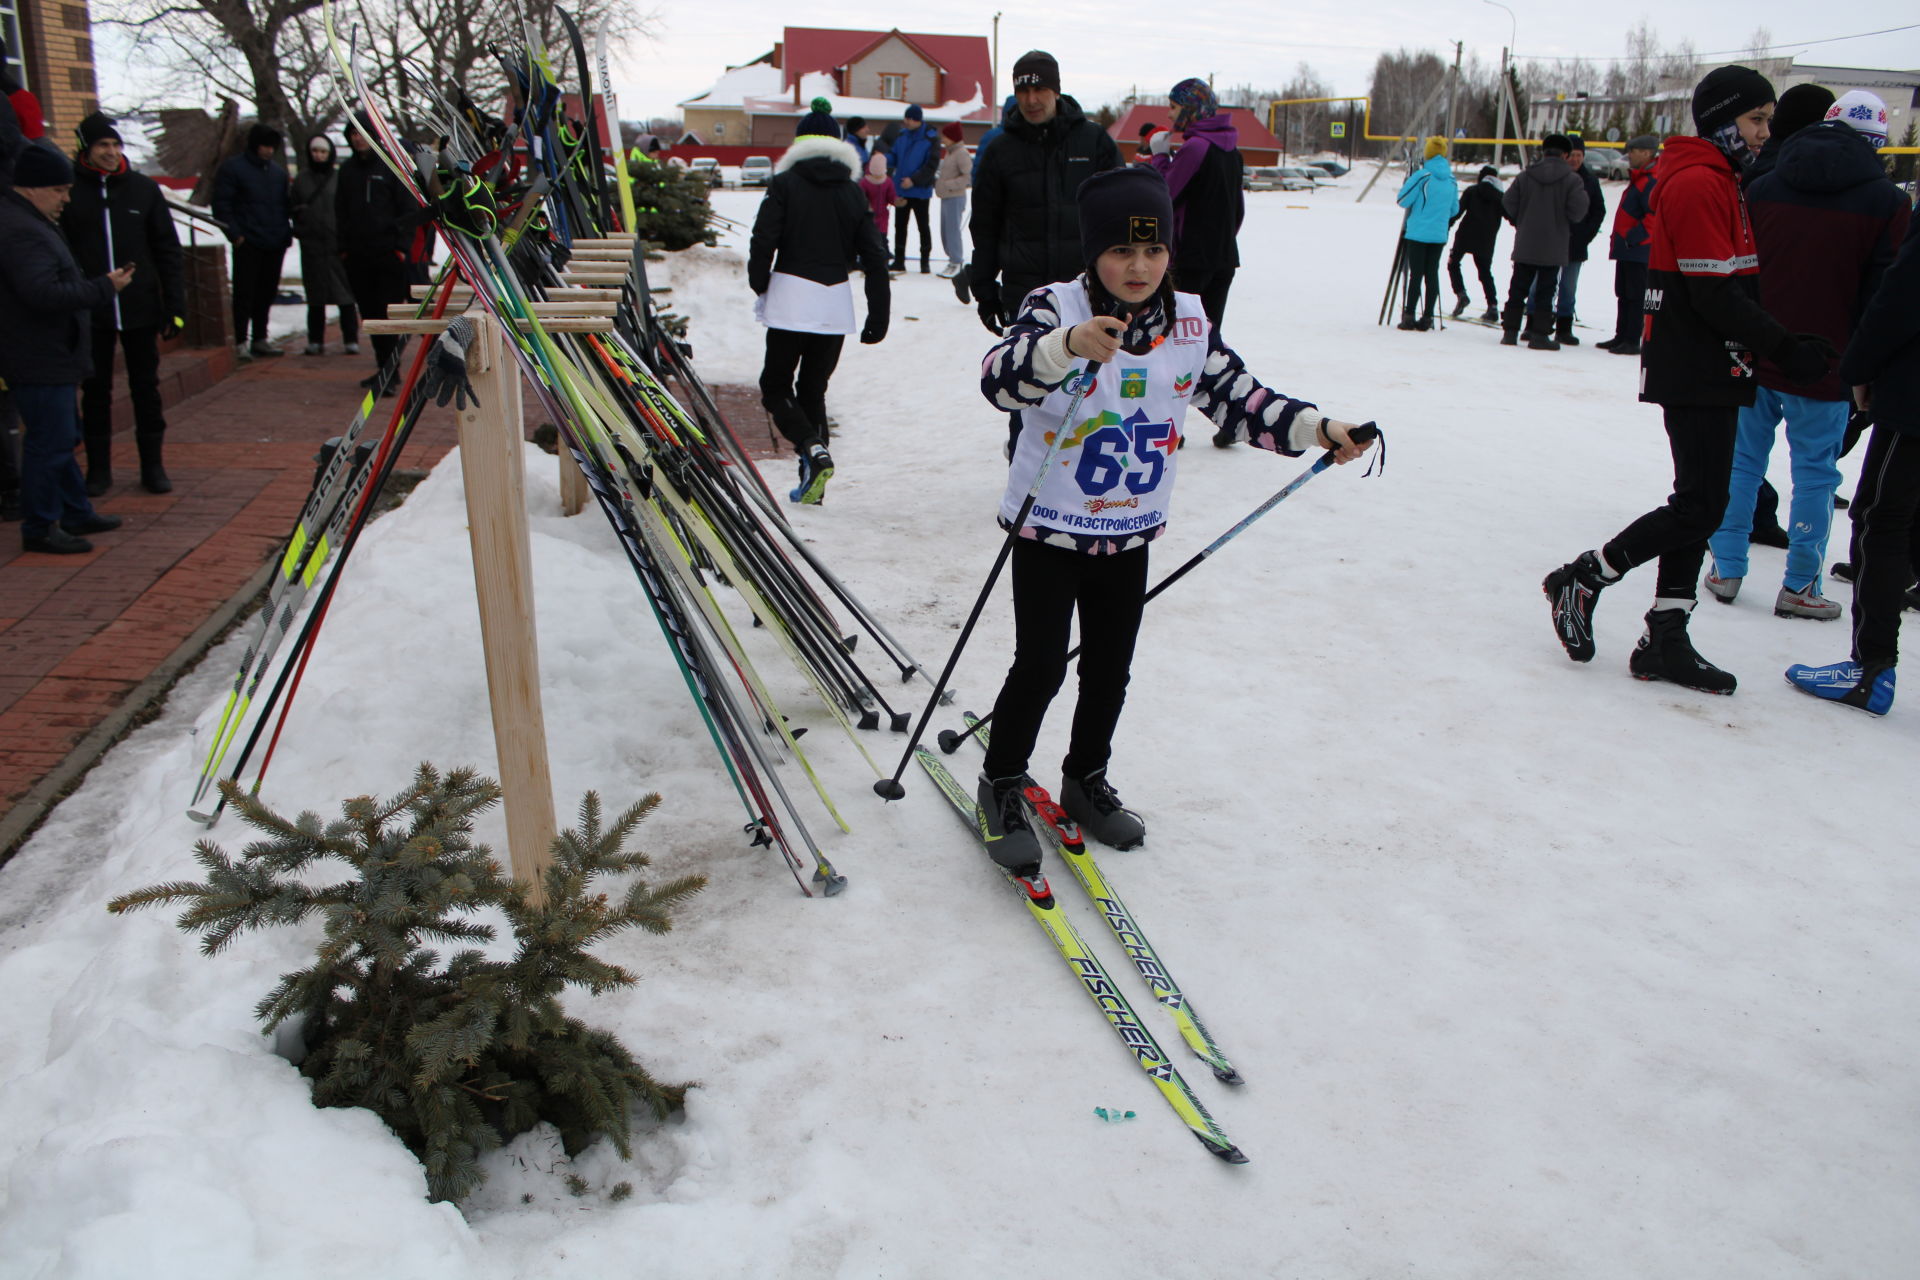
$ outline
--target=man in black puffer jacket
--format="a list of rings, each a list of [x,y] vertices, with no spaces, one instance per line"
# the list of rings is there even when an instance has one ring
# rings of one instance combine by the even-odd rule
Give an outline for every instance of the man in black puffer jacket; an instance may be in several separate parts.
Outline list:
[[[829,115],[817,109],[801,120],[795,142],[780,159],[756,216],[750,243],[747,280],[756,296],[755,314],[767,327],[766,353],[759,381],[763,406],[799,456],[799,482],[789,495],[794,502],[819,504],[834,467],[826,446],[827,420],[824,396],[847,334],[856,332],[848,264],[857,263],[865,274],[867,320],[859,332],[863,345],[883,341],[891,317],[887,250],[858,182],[858,156]]]
[[[1462,257],[1473,256],[1486,304],[1483,322],[1491,324],[1499,322],[1496,282],[1491,267],[1499,231],[1504,219],[1502,204],[1504,190],[1492,165],[1486,165],[1479,170],[1478,181],[1461,196],[1461,210],[1448,263],[1449,280],[1457,301],[1452,316],[1460,317],[1470,303],[1461,267]]]
[[[974,249],[969,281],[983,325],[997,337],[1033,288],[1077,277],[1086,268],[1079,242],[1077,191],[1086,177],[1121,165],[1114,139],[1085,116],[1075,99],[1061,95],[1058,62],[1048,53],[1032,50],[1017,61],[1014,68],[1016,107],[1002,118],[1003,134],[981,156],[970,226]]]
[[[103,275],[130,261],[138,267],[133,280],[108,307],[93,312],[91,342],[94,371],[83,386],[82,419],[87,461],[86,486],[89,496],[103,495],[112,485],[111,455],[114,354],[116,340],[122,352],[135,419],[135,435],[143,487],[154,494],[172,491],[163,466],[162,443],[166,427],[158,382],[159,340],[179,332],[185,311],[183,257],[171,213],[159,184],[128,166],[114,121],[98,112],[83,120],[78,129],[81,147],[71,199],[60,221],[82,273],[90,277]]]
[[[278,159],[281,134],[264,123],[251,127],[245,148],[222,163],[216,174],[212,204],[214,216],[223,224],[233,245],[233,310],[239,358],[276,357],[284,354],[270,343],[268,330],[269,312],[278,291],[283,259],[292,239],[289,212],[289,174]]]
[[[357,117],[346,126],[352,155],[340,168],[334,194],[336,243],[354,301],[362,318],[385,319],[390,306],[405,301],[408,295],[408,251],[414,228],[431,216],[401,184],[368,142],[370,123]],[[397,379],[391,375],[402,340],[394,335],[374,334],[371,339],[379,369],[361,384],[392,395]]]

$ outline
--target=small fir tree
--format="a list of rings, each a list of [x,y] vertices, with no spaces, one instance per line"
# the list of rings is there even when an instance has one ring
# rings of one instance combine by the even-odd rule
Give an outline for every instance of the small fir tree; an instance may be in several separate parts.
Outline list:
[[[185,902],[179,928],[200,934],[203,954],[216,955],[247,930],[320,918],[324,929],[312,965],[285,975],[255,1009],[268,1034],[291,1018],[302,1025],[308,1051],[299,1069],[311,1079],[317,1106],[364,1106],[379,1115],[422,1161],[433,1200],[458,1200],[483,1180],[478,1157],[541,1122],[554,1123],[570,1155],[604,1133],[627,1158],[635,1103],[662,1119],[681,1106],[687,1086],[657,1083],[616,1038],[567,1015],[558,998],[569,985],[597,994],[636,983],[635,974],[592,956],[586,948],[633,927],[665,934],[673,908],[705,885],[704,877],[687,876],[655,888],[635,878],[616,899],[597,887],[602,877],[640,872],[650,861],[623,844],[660,800],[650,794],[604,827],[598,795],[589,791],[580,806],[580,826],[555,838],[542,906],[531,905],[527,886],[505,875],[488,847],[472,842],[473,819],[501,798],[497,784],[467,768],[442,774],[423,763],[408,790],[384,802],[363,796],[344,802],[342,819],[325,825],[312,811],[287,821],[230,781],[221,784],[229,804],[266,837],[247,845],[236,860],[208,839],[194,848],[207,879],[159,884],[113,899],[111,912]],[[493,959],[472,945],[493,940],[496,930],[473,917],[488,908],[505,914],[517,946],[511,958]],[[315,888],[306,874],[330,858],[348,864],[352,876]],[[460,947],[444,959],[434,946]]]
[[[629,165],[638,236],[670,250],[681,250],[696,244],[716,245],[718,233],[711,228],[710,180],[703,174],[667,163],[642,163]]]

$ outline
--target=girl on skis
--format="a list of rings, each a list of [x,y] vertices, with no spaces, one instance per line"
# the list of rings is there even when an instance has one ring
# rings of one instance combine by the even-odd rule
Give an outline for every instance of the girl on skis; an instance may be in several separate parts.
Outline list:
[[[1330,448],[1342,464],[1362,454],[1349,425],[1257,382],[1208,321],[1198,296],[1174,292],[1170,276],[1173,210],[1165,179],[1151,168],[1129,167],[1094,174],[1078,190],[1080,242],[1088,264],[1083,276],[1034,291],[1002,339],[982,360],[982,391],[991,404],[1014,415],[1016,439],[1000,522],[1011,528],[1057,431],[1068,429],[1011,556],[1016,635],[1014,660],[993,710],[994,729],[977,793],[987,820],[987,848],[998,863],[1022,873],[1038,865],[1041,852],[1021,806],[1024,776],[1047,706],[1064,679],[1073,612],[1080,619],[1079,691],[1058,799],[1070,818],[1113,848],[1133,848],[1146,837],[1143,820],[1123,805],[1106,775],[1113,733],[1122,707],[1147,589],[1148,544],[1164,530],[1176,471],[1180,426],[1190,404],[1235,438],[1288,456]],[[1067,425],[1077,381],[1091,360],[1094,379]]]

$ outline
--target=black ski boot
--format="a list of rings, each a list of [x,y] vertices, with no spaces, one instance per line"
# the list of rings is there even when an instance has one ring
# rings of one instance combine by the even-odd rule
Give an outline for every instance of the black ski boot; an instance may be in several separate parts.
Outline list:
[[[977,801],[982,814],[982,839],[989,854],[996,863],[1023,878],[1037,876],[1040,868],[1041,850],[1026,815],[1023,794],[1025,787],[1034,783],[1025,774],[1003,779],[990,779],[983,773],[980,777],[977,790]]]
[[[1694,650],[1687,631],[1689,611],[1680,607],[1650,610],[1645,616],[1647,629],[1630,657],[1629,670],[1635,678],[1643,680],[1662,680],[1707,693],[1727,695],[1735,691],[1737,681],[1733,675],[1712,665]]]
[[[1571,660],[1584,663],[1592,660],[1595,653],[1592,625],[1592,617],[1598,594],[1613,581],[1605,578],[1596,552],[1589,551],[1548,574],[1543,581],[1543,591],[1550,601],[1556,634]]]
[[[1125,808],[1101,769],[1083,779],[1064,775],[1059,800],[1061,807],[1080,827],[1082,832],[1117,850],[1131,850],[1143,844],[1146,832],[1144,822],[1136,813]]]
[[[1412,310],[1406,310],[1396,328],[1402,331],[1415,331],[1419,328]]]
[[[1461,317],[1465,311],[1468,305],[1467,299],[1463,297],[1457,297],[1455,305],[1451,313],[1451,317],[1457,319]]]

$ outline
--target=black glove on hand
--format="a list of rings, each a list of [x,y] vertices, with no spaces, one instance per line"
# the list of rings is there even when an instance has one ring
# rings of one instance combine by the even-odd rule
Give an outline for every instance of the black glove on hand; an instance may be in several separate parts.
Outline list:
[[[1799,334],[1789,336],[1773,353],[1773,361],[1794,384],[1803,385],[1817,382],[1828,374],[1838,359],[1838,352],[1828,340],[1818,335]]]
[[[443,407],[453,400],[457,411],[463,411],[470,401],[476,406],[481,402],[469,379],[466,359],[468,350],[475,337],[475,330],[471,321],[462,316],[450,321],[430,352],[423,373],[422,391]]]
[[[860,342],[865,345],[877,345],[885,339],[889,326],[888,318],[884,316],[874,316],[870,314],[860,334]]]
[[[1001,294],[998,280],[975,280],[970,282],[980,320],[987,329],[997,337],[1002,335],[1007,319],[1001,311]]]

